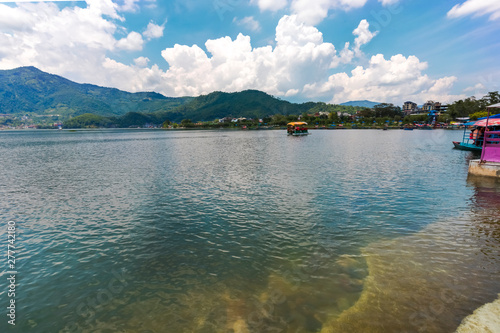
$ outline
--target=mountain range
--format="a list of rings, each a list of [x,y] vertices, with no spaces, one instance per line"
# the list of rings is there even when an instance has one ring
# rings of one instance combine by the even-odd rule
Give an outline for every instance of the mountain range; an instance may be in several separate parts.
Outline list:
[[[21,67],[16,69],[0,71],[0,103],[1,107],[0,114],[58,114],[65,118],[86,113],[92,113],[104,116],[121,116],[131,111],[152,112],[169,110],[189,102],[193,98],[187,97],[175,98],[167,97],[154,92],[129,93],[113,88],[107,88],[89,84],[79,84],[59,76],[46,73],[34,67]]]
[[[9,115],[59,115],[60,121],[86,114],[93,114],[102,124],[115,123],[121,126],[140,125],[144,122],[162,123],[166,120],[178,122],[184,119],[195,121],[209,121],[226,117],[262,118],[278,114],[286,115],[322,112],[345,112],[352,113],[361,108],[348,105],[332,105],[319,102],[295,103],[285,101],[258,90],[248,90],[232,93],[216,92],[196,97],[168,97],[155,92],[143,92],[131,93],[112,88],[101,87],[96,85],[76,83],[60,76],[47,73],[33,67],[22,67],[10,70],[0,70],[0,114]]]
[[[339,104],[345,106],[353,106],[362,107],[373,108],[375,105],[382,104],[378,102],[374,102],[366,100],[360,100],[358,101],[351,101]]]

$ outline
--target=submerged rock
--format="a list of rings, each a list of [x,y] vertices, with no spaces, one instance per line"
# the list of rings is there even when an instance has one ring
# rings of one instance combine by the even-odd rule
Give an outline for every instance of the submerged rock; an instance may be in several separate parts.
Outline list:
[[[499,298],[492,303],[488,303],[475,310],[472,314],[465,318],[457,329],[456,333],[491,333],[500,332],[500,293]]]

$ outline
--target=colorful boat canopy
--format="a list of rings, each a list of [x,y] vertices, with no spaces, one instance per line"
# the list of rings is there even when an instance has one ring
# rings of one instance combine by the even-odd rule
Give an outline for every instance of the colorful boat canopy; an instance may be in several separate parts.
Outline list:
[[[500,126],[500,118],[490,118],[488,121],[488,127],[491,126]],[[482,127],[486,126],[487,119],[481,119],[483,120],[479,120],[474,123],[474,126],[482,126]]]
[[[291,122],[286,125],[290,126],[294,126],[303,125],[307,125],[307,123],[305,122]]]

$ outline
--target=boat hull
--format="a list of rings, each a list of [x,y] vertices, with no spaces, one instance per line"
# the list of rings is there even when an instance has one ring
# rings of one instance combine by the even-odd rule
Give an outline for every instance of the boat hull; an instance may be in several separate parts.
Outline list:
[[[464,142],[453,141],[454,147],[456,149],[470,151],[481,151],[483,147],[479,147],[471,144],[462,143]]]

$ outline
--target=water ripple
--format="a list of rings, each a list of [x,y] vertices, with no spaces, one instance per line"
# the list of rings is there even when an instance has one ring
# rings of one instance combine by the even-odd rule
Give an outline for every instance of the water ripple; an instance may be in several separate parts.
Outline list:
[[[352,131],[315,131],[308,138],[289,138],[281,131],[228,132],[224,131],[186,132],[112,130],[108,131],[16,131],[0,133],[1,168],[0,185],[2,220],[15,220],[18,228],[19,310],[24,316],[19,328],[24,332],[130,331],[175,332],[265,331],[269,330],[315,332],[334,326],[344,310],[362,308],[358,302],[366,282],[377,278],[379,270],[368,270],[374,255],[403,258],[416,255],[418,248],[432,254],[430,262],[408,261],[418,269],[416,276],[458,276],[459,287],[469,281],[469,275],[459,273],[464,263],[482,263],[487,269],[473,273],[482,290],[439,326],[451,328],[459,316],[487,298],[488,293],[498,287],[488,275],[498,269],[498,210],[498,185],[466,181],[468,154],[449,149],[456,132]],[[439,229],[440,237],[435,237],[433,226],[460,217],[468,227],[453,225]],[[472,251],[456,251],[461,236]],[[404,237],[411,237],[412,247],[404,247]],[[427,297],[414,308],[426,308]],[[411,297],[413,290],[404,290],[404,297]],[[396,270],[391,279],[404,275]],[[368,319],[372,309],[365,309]],[[440,273],[440,267],[451,267]]]

